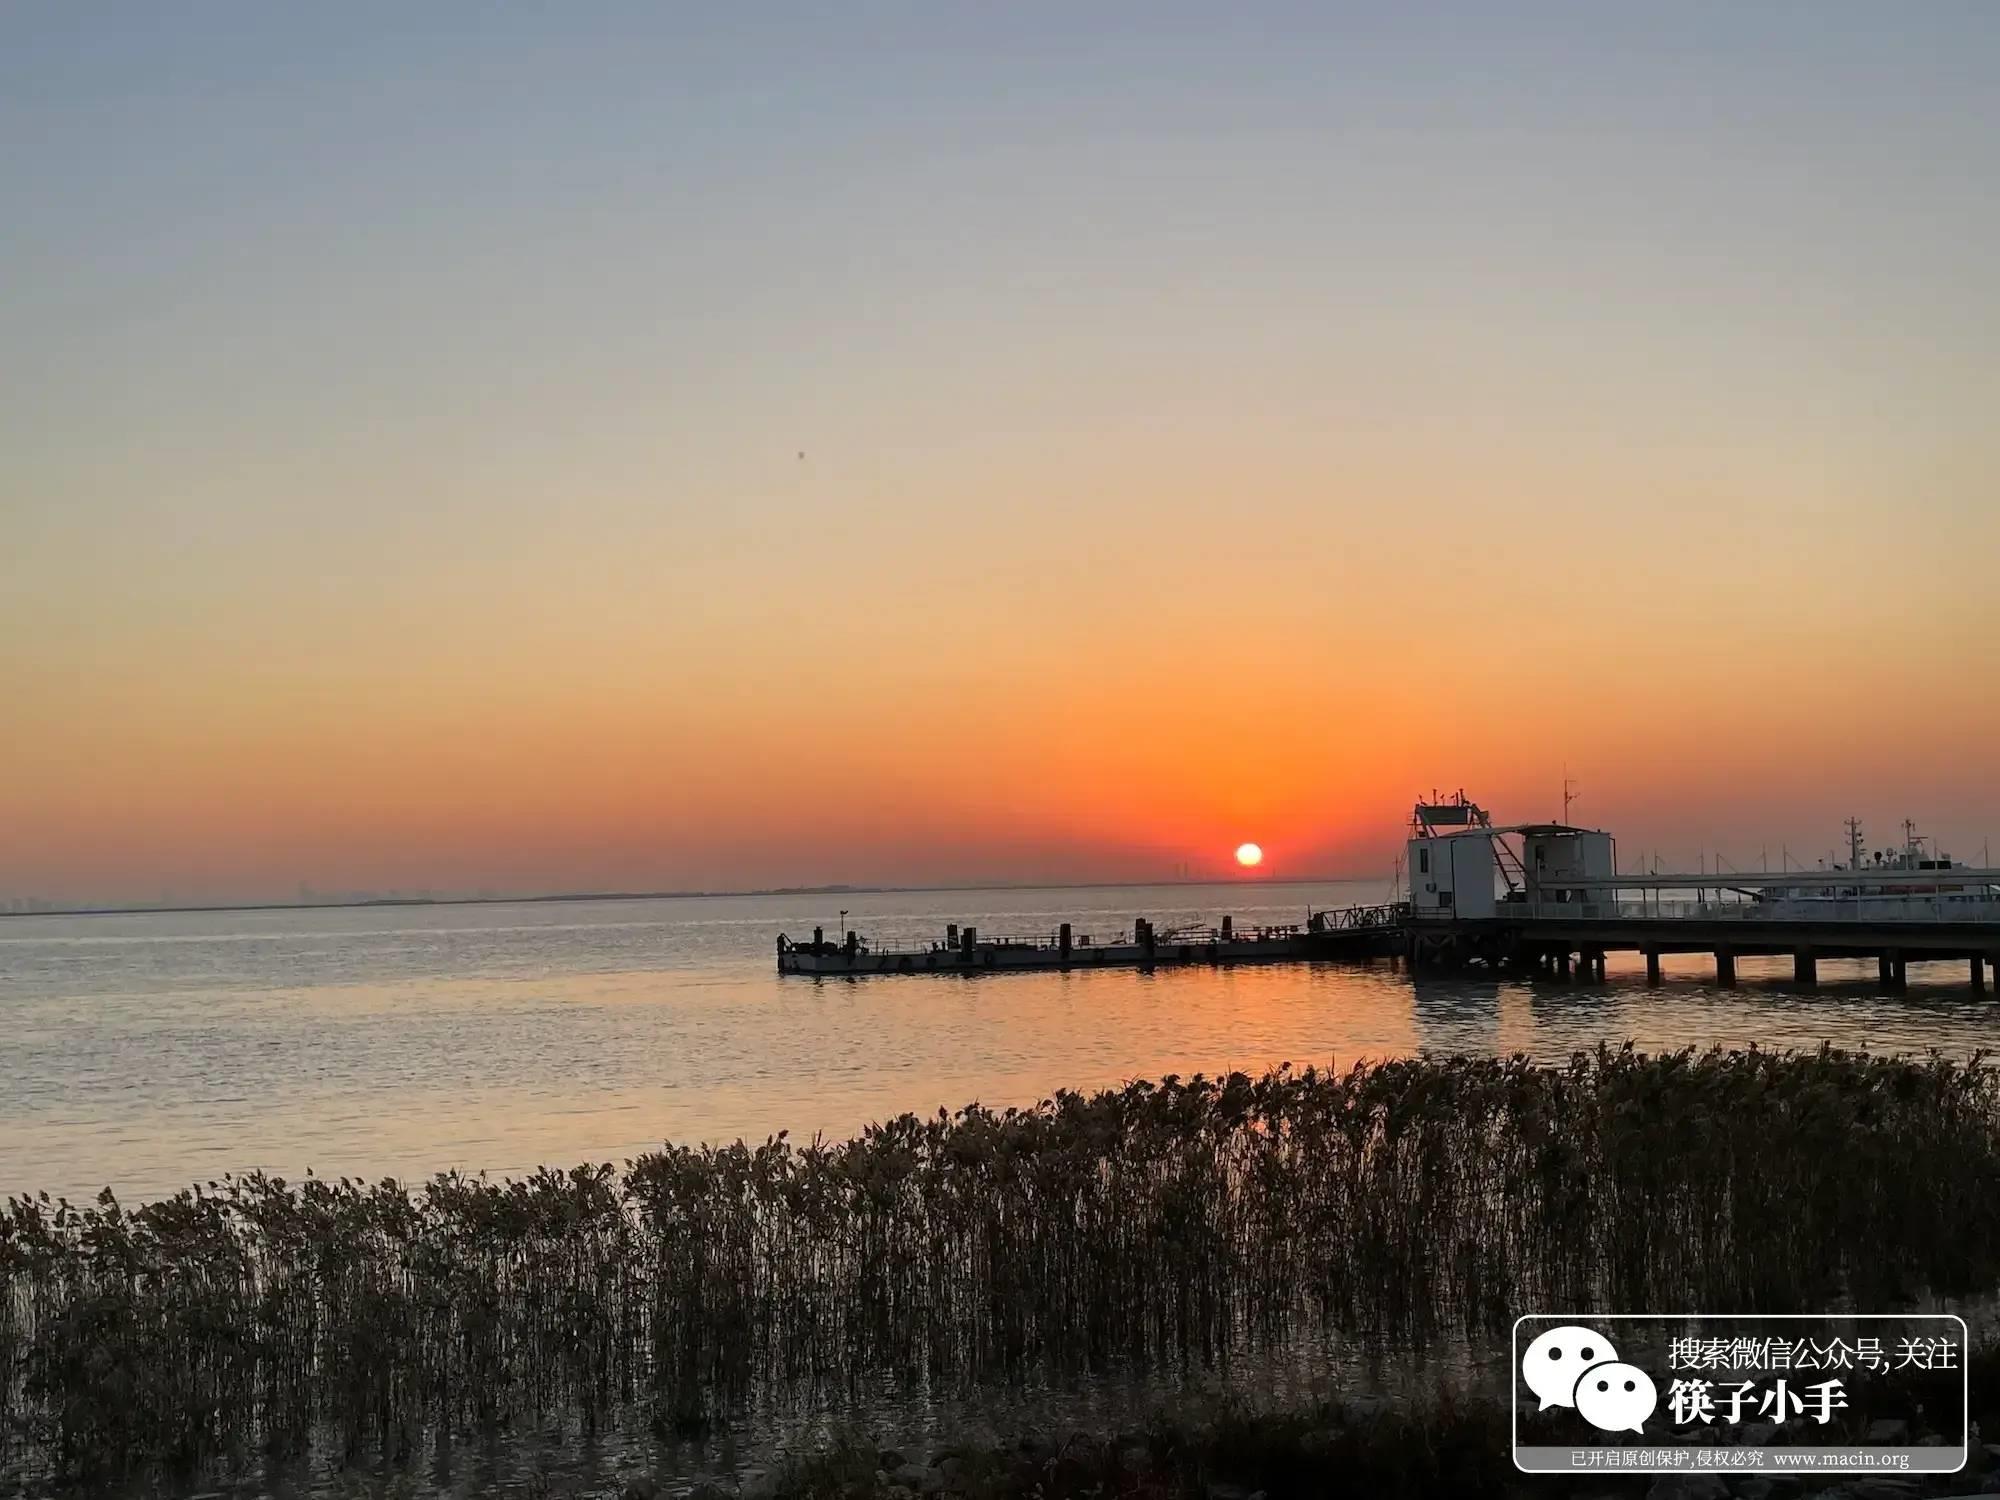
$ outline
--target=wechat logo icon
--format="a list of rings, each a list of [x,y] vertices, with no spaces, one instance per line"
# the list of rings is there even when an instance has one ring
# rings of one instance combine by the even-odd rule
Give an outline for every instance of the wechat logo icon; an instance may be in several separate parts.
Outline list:
[[[1522,1378],[1544,1411],[1554,1406],[1572,1407],[1598,1430],[1643,1432],[1643,1424],[1657,1407],[1657,1389],[1651,1377],[1637,1366],[1622,1362],[1610,1340],[1597,1331],[1578,1325],[1566,1325],[1543,1332],[1530,1343],[1522,1359]]]

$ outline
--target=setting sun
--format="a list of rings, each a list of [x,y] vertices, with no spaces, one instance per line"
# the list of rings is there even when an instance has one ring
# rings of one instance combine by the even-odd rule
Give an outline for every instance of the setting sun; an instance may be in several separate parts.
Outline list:
[[[1239,865],[1246,868],[1257,866],[1262,862],[1263,852],[1258,844],[1251,842],[1245,842],[1236,848],[1235,857]]]

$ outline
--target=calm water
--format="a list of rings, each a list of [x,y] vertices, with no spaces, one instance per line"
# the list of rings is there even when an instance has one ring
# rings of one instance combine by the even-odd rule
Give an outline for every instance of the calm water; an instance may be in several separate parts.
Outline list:
[[[1438,1051],[1526,1052],[1551,1059],[1608,1038],[1656,1048],[1698,1043],[1938,1048],[1958,1056],[2000,1040],[2000,1011],[1971,997],[1960,964],[1914,969],[1907,994],[1881,993],[1871,964],[1823,964],[1817,991],[1793,990],[1786,961],[1741,965],[1742,988],[1716,991],[1702,959],[1670,960],[1668,983],[1652,990],[1629,963],[1600,986],[1411,980],[1394,967],[1299,966],[849,980],[779,979],[773,939],[836,926],[840,903],[860,930],[887,939],[930,939],[956,919],[990,934],[1044,932],[1063,919],[1108,936],[1142,913],[1163,924],[1233,913],[1240,922],[1299,921],[1307,907],[1382,899],[1381,887],[1268,885],[740,898],[0,920],[0,1190],[149,1198],[233,1170],[413,1177],[450,1167],[497,1174],[631,1156],[663,1142],[843,1134],[900,1110],[1032,1102],[1058,1087],[1114,1085],[1134,1077]]]

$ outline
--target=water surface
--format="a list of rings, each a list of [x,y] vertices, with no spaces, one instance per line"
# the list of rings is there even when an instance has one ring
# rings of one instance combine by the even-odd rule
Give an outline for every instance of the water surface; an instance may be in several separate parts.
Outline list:
[[[1817,989],[1794,989],[1787,960],[1742,961],[1738,989],[1718,990],[1704,958],[1669,959],[1667,983],[1649,989],[1635,960],[1617,960],[1603,985],[1411,978],[1396,966],[1301,965],[824,980],[776,975],[774,939],[839,920],[886,940],[927,941],[949,921],[976,922],[984,934],[1047,932],[1062,920],[1107,937],[1144,914],[1161,925],[1233,914],[1240,923],[1301,921],[1308,907],[1381,900],[1380,886],[1252,885],[681,899],[0,919],[0,1190],[149,1198],[235,1170],[419,1178],[445,1168],[515,1175],[539,1165],[622,1160],[662,1143],[847,1134],[897,1111],[1031,1103],[1060,1087],[1110,1086],[1138,1077],[1442,1051],[1519,1052],[1555,1059],[1610,1038],[1654,1048],[1701,1044],[1939,1049],[1959,1057],[2000,1038],[1993,1004],[1972,998],[1961,965],[1913,966],[1908,993],[1883,992],[1871,963],[1823,963]]]

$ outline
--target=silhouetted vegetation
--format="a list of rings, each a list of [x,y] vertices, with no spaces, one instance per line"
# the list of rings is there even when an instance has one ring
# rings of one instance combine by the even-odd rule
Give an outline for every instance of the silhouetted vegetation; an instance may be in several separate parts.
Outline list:
[[[252,1450],[409,1453],[429,1430],[499,1427],[530,1413],[641,1411],[663,1432],[694,1433],[764,1401],[888,1375],[932,1382],[1217,1361],[1312,1328],[1418,1346],[1441,1335],[1498,1336],[1525,1310],[1894,1307],[1919,1294],[1981,1294],[2000,1284],[2000,1089],[1986,1064],[1819,1054],[1599,1052],[1558,1067],[1467,1057],[1143,1083],[1093,1095],[1063,1093],[1033,1109],[898,1117],[842,1144],[670,1148],[615,1169],[594,1165],[501,1184],[445,1174],[424,1185],[232,1178],[127,1213],[107,1193],[93,1206],[14,1198],[0,1217],[0,1435],[10,1453],[71,1473],[201,1465]]]
[[[787,1464],[763,1490],[771,1500],[903,1500],[924,1494],[986,1500],[1128,1497],[1132,1500],[1250,1500],[1250,1496],[1352,1496],[1359,1500],[1410,1500],[1441,1495],[1510,1495],[1536,1492],[1511,1463],[1509,1412],[1502,1401],[1439,1396],[1400,1410],[1374,1409],[1364,1412],[1324,1405],[1297,1412],[1270,1413],[1235,1407],[1162,1411],[1145,1428],[1118,1434],[1029,1435],[995,1443],[954,1443],[925,1457],[879,1448],[868,1439],[849,1436]]]

